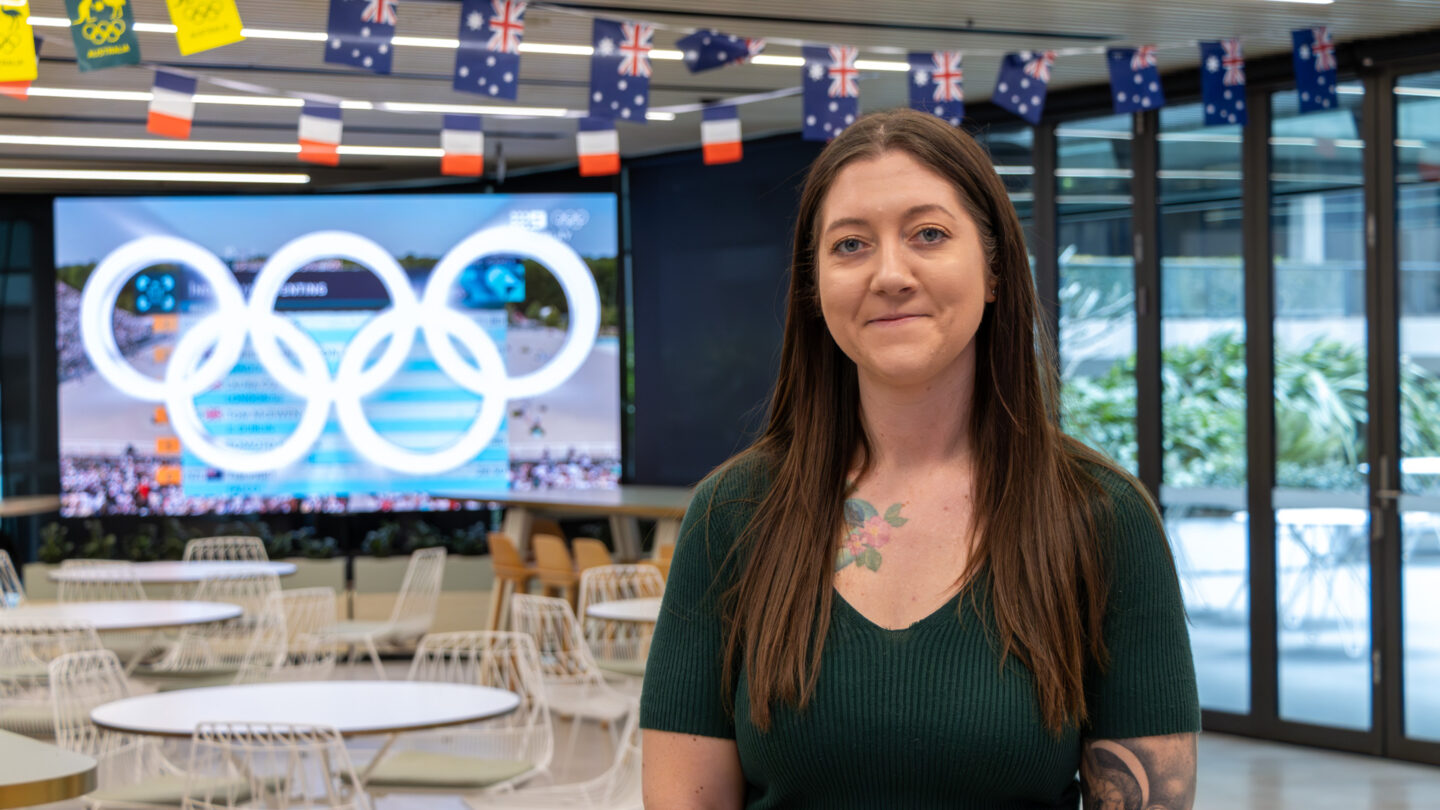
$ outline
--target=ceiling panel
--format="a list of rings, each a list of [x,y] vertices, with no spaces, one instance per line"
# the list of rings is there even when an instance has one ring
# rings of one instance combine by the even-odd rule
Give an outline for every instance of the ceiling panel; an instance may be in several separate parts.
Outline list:
[[[765,0],[611,0],[605,3],[532,4],[526,16],[526,43],[588,45],[592,16],[630,17],[662,24],[654,44],[667,50],[688,28],[705,27],[772,40],[767,55],[797,55],[799,41],[858,45],[862,59],[901,61],[906,50],[964,49],[970,101],[987,99],[1002,52],[1034,48],[1093,48],[1122,43],[1161,43],[1161,69],[1185,70],[1195,63],[1194,39],[1242,35],[1250,58],[1289,52],[1289,29],[1329,24],[1340,42],[1440,28],[1440,0],[1343,0],[1324,6],[1255,0],[1014,0],[872,2],[833,0],[780,4]],[[182,66],[211,76],[263,85],[284,93],[313,93],[355,100],[485,105],[490,100],[451,89],[452,49],[396,45],[393,76],[382,77],[322,62],[324,43],[254,38],[216,50],[181,58],[170,34],[141,33],[142,53],[156,63]],[[28,146],[0,143],[0,165],[221,168],[306,171],[318,188],[372,181],[400,182],[434,176],[438,161],[432,156],[344,156],[340,169],[307,166],[286,155],[67,146]],[[144,132],[145,101],[33,97],[22,103],[0,97],[0,135],[155,139]],[[747,64],[691,75],[679,61],[654,60],[651,107],[688,104],[799,85],[799,69]],[[574,161],[573,119],[492,117],[486,122],[492,161],[501,142],[510,170]],[[293,145],[297,112],[294,108],[200,104],[196,110],[193,140]],[[518,105],[583,109],[590,65],[586,57],[528,53],[523,57]],[[36,88],[148,92],[152,74],[141,67],[78,73],[64,27],[37,28],[47,39]],[[437,148],[439,114],[346,110],[344,142],[350,146]],[[323,33],[328,0],[238,0],[247,27]],[[699,114],[686,113],[669,122],[619,125],[622,153],[634,155],[693,146],[698,142]],[[455,38],[458,25],[458,2],[401,2],[399,36]],[[740,115],[746,135],[797,130],[801,100],[791,97],[744,106]],[[905,73],[870,71],[862,76],[862,110],[905,104]],[[1052,90],[1105,82],[1103,58],[1082,55],[1061,58],[1055,69]],[[163,0],[134,0],[138,21],[168,22]],[[64,17],[64,0],[31,0],[36,16]],[[63,187],[52,182],[0,180],[8,190],[51,190]],[[200,93],[235,92],[203,86]]]

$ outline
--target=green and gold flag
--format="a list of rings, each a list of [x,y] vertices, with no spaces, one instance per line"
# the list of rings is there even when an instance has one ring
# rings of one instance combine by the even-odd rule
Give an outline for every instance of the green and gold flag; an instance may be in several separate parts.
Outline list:
[[[140,49],[134,28],[133,12],[129,0],[65,0],[79,68],[82,72],[119,66],[138,64],[140,60]]]
[[[29,12],[28,3],[23,0],[0,0],[0,81],[5,83],[22,82],[29,83],[37,78],[37,59],[33,31],[28,22]]]
[[[186,55],[219,47],[243,40],[241,20],[234,0],[166,0],[172,21],[177,27],[177,40],[180,53]]]

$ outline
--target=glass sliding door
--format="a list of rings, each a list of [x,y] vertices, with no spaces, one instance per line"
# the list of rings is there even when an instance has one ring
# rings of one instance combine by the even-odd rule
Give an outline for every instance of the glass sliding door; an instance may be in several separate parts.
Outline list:
[[[1249,547],[1246,501],[1247,462],[1244,273],[1242,255],[1241,126],[1205,127],[1201,104],[1167,106],[1160,111],[1159,150],[1160,251],[1162,336],[1163,480],[1159,498],[1191,622],[1191,634],[1202,708],[1244,714],[1250,712]]]
[[[1399,262],[1401,470],[1401,561],[1404,736],[1440,743],[1440,604],[1440,72],[1401,77],[1394,88],[1396,109],[1397,257]]]
[[[1271,206],[1274,300],[1275,521],[1279,714],[1282,720],[1359,730],[1372,728],[1370,517],[1367,492],[1368,363],[1365,285],[1364,151],[1358,127],[1363,91],[1359,84],[1342,85],[1336,109],[1301,115],[1293,89],[1272,94]]]
[[[1068,433],[1108,455],[1133,474],[1137,468],[1135,416],[1136,410],[1134,283],[1132,235],[1132,115],[1110,116],[1063,123],[1056,128],[1057,146],[1056,193],[1058,213],[1059,289],[1060,310],[1059,349],[1063,388],[1063,425]]]

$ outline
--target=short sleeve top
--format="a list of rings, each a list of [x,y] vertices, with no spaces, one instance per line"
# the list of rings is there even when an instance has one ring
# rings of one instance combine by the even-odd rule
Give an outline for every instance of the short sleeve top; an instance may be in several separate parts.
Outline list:
[[[723,642],[718,597],[735,576],[736,562],[726,555],[769,487],[765,468],[757,461],[742,460],[701,484],[683,523],[647,665],[641,708],[642,728],[735,739],[746,782],[745,808],[986,808],[1078,808],[1081,741],[1087,738],[1124,738],[1199,731],[1200,713],[1183,604],[1170,550],[1142,496],[1128,480],[1104,471],[1096,474],[1111,502],[1110,587],[1104,630],[1111,666],[1086,676],[1089,722],[1084,729],[1067,726],[1058,737],[1045,728],[1030,671],[1012,656],[1001,669],[998,648],[984,624],[989,601],[983,577],[944,606],[907,628],[892,631],[873,624],[835,593],[815,694],[803,713],[783,703],[773,707],[771,729],[762,733],[751,724],[744,671],[735,673],[732,716],[722,690]]]

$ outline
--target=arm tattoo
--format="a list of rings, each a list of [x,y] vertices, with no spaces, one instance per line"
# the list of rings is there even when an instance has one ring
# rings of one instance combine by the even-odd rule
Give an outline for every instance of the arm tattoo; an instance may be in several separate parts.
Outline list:
[[[1114,740],[1089,740],[1084,743],[1080,768],[1085,810],[1192,810],[1196,791],[1196,735],[1192,733]]]

